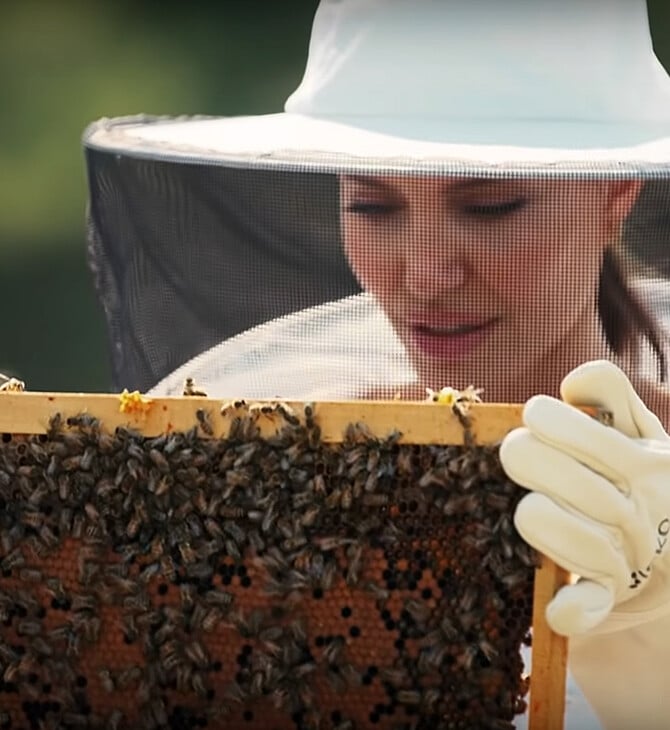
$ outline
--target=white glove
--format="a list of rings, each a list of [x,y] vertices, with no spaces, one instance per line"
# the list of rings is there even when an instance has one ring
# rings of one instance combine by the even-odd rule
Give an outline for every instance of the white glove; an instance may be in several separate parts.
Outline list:
[[[609,361],[593,361],[576,368],[562,382],[561,395],[565,402],[544,395],[529,399],[522,414],[525,427],[514,430],[504,439],[499,453],[503,467],[511,479],[533,491],[519,502],[515,515],[515,524],[523,539],[564,568],[580,577],[577,583],[561,588],[547,607],[547,621],[555,632],[565,635],[576,635],[592,630],[610,632],[650,622],[670,613],[670,440],[657,417],[646,408],[623,372]],[[606,426],[568,404],[599,406],[613,412],[613,427]]]

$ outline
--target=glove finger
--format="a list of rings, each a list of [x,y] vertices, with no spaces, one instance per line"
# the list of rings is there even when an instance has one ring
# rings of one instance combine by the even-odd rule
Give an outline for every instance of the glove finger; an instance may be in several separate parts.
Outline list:
[[[565,377],[561,385],[561,398],[572,405],[589,405],[602,407],[613,413],[613,427],[630,437],[663,440],[667,440],[667,435],[660,421],[646,406],[636,392],[624,372],[611,362],[604,360],[586,362],[572,371]]]
[[[532,492],[522,498],[515,511],[514,522],[518,531],[525,541],[568,571],[602,584],[616,593],[618,588],[623,591],[628,584],[631,572],[621,548],[617,530],[608,530],[604,525],[596,523],[584,517],[578,517],[565,510],[545,495]]]
[[[509,478],[527,488],[550,497],[554,502],[569,510],[578,512],[596,521],[623,528],[630,522],[634,509],[633,504],[606,479],[569,455],[538,439],[529,430],[521,428],[510,432],[501,443],[499,454],[501,463]]]
[[[558,634],[569,636],[586,633],[601,623],[610,613],[614,605],[614,593],[605,586],[590,580],[580,580],[575,584],[562,587],[546,607],[546,619],[551,629]]]
[[[523,411],[523,422],[537,438],[569,454],[579,461],[608,479],[625,494],[630,493],[627,475],[637,473],[643,459],[643,453],[638,443],[617,430],[606,426],[573,407],[548,396],[534,396],[526,404]]]

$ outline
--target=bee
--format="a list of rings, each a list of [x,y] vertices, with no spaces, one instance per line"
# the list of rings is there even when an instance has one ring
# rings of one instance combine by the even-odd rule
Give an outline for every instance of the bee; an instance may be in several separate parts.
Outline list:
[[[432,615],[432,610],[428,604],[423,601],[415,599],[407,599],[404,606],[404,610],[408,613],[414,622],[419,626],[425,626]]]
[[[128,475],[136,482],[143,480],[144,473],[140,462],[135,458],[129,458],[126,462],[126,467]]]
[[[324,552],[328,552],[353,544],[355,539],[337,536],[327,536],[325,537],[317,537],[312,540],[314,545]]]
[[[138,588],[137,582],[130,578],[107,571],[107,577],[114,589],[116,593],[125,596],[133,594],[137,592]]]
[[[396,692],[396,699],[399,704],[404,705],[420,705],[422,700],[422,695],[420,691],[416,690],[401,689]]]
[[[42,512],[35,510],[26,510],[21,516],[21,524],[27,527],[34,529],[39,529],[44,521],[44,516]]]
[[[120,710],[116,709],[112,711],[107,719],[105,726],[105,730],[119,730],[119,729],[124,718],[123,714]]]
[[[88,501],[84,506],[84,511],[88,519],[93,522],[97,522],[100,518],[100,514],[98,510],[94,504]]]
[[[201,672],[193,672],[191,676],[190,686],[197,695],[201,697],[206,697],[208,693],[208,689],[206,685]]]
[[[245,533],[243,529],[235,522],[230,520],[223,521],[223,531],[235,540],[235,542],[239,544],[243,544],[245,540]]]
[[[209,512],[209,502],[208,497],[202,488],[199,487],[194,490],[190,501],[198,512],[203,515],[208,514]]]
[[[385,667],[380,670],[380,679],[384,682],[389,684],[394,687],[401,687],[406,684],[410,678],[405,667],[395,666],[390,667]]]
[[[97,616],[82,616],[80,613],[80,617],[76,623],[81,630],[81,634],[88,644],[93,644],[97,643],[99,638],[101,625],[101,619]]]
[[[34,636],[30,642],[30,647],[32,651],[40,657],[50,657],[53,655],[53,651],[50,645],[40,636]]]
[[[540,557],[537,551],[524,542],[517,542],[514,547],[514,553],[524,566],[531,568],[539,567],[540,561]]]
[[[229,619],[233,625],[239,632],[242,637],[246,639],[258,637],[264,621],[264,614],[262,610],[258,609],[254,609],[246,616],[239,611],[235,610],[229,613]]]
[[[183,388],[182,395],[186,397],[207,397],[207,393],[203,390],[198,387],[192,377],[187,377],[184,382]]]
[[[174,561],[170,555],[162,555],[159,560],[159,563],[161,567],[161,575],[172,584],[177,580],[177,569],[175,566]]]
[[[1,560],[0,565],[0,570],[7,571],[24,566],[25,562],[25,558],[20,547],[16,547]]]
[[[249,684],[250,694],[255,697],[261,696],[264,692],[264,688],[266,683],[264,674],[260,671],[252,672],[251,680]]]
[[[315,426],[314,417],[314,403],[305,403],[303,410],[305,418],[305,425],[307,429],[311,429]]]
[[[95,611],[97,603],[95,597],[91,595],[74,594],[71,598],[71,609],[73,612],[84,611]]]
[[[445,503],[442,511],[445,516],[453,516],[457,514],[470,514],[476,511],[480,504],[480,497],[475,493],[453,494]]]
[[[362,501],[362,505],[369,507],[383,507],[389,505],[389,498],[388,494],[381,493],[363,494]]]
[[[215,630],[224,618],[223,612],[217,607],[213,607],[205,613],[200,623],[202,630],[207,633],[210,633]]]
[[[123,598],[122,605],[125,610],[132,612],[143,612],[149,610],[150,604],[150,600],[148,596],[144,594],[135,594],[131,595],[128,595]]]
[[[178,549],[182,560],[185,565],[195,562],[198,558],[197,553],[188,541],[181,541],[178,545]]]
[[[182,582],[179,587],[181,603],[184,608],[188,608],[194,605],[196,591],[195,587],[192,583]]]
[[[492,661],[498,653],[498,650],[489,641],[485,639],[481,639],[477,645],[478,650],[481,651],[488,661]]]
[[[233,681],[226,686],[225,694],[226,698],[232,701],[243,705],[247,700],[249,696],[247,692],[243,689],[237,681]]]
[[[208,413],[203,409],[196,409],[196,417],[198,421],[200,427],[205,434],[209,436],[214,436],[214,430],[211,424],[210,418]]]
[[[19,636],[37,636],[41,633],[42,627],[40,622],[26,619],[18,622],[16,629]]]
[[[153,633],[154,646],[160,646],[172,637],[175,633],[177,629],[177,625],[171,620],[166,619],[163,624],[156,629]]]
[[[364,549],[362,543],[357,543],[348,549],[347,554],[349,559],[348,562],[346,576],[346,581],[347,585],[352,586],[356,585],[359,581],[361,572],[363,565],[363,559]]]
[[[193,671],[189,665],[185,664],[181,664],[176,668],[175,676],[176,688],[178,692],[187,692],[191,687],[191,682]]]
[[[108,693],[113,693],[116,689],[114,678],[110,670],[105,668],[101,668],[98,672],[98,676],[100,680],[101,685],[104,691]]]
[[[247,403],[242,399],[226,402],[221,406],[220,412],[222,416],[228,416],[235,412],[247,408]]]
[[[232,468],[237,470],[252,463],[258,452],[260,447],[258,443],[254,442],[241,444],[234,450],[238,455],[232,464]]]
[[[8,376],[0,373],[0,377],[3,381],[0,387],[0,392],[21,392],[25,391],[25,382],[13,377]]]
[[[155,724],[152,724],[153,727],[168,727],[168,716],[165,702],[160,697],[152,700],[150,708]]]
[[[96,418],[87,413],[78,413],[77,415],[68,417],[65,422],[69,426],[79,428],[98,428],[100,425],[100,421]]]
[[[304,511],[300,517],[300,525],[303,527],[313,527],[317,520],[320,514],[321,510],[318,505],[314,505],[309,507]]]
[[[185,524],[188,531],[189,537],[197,541],[203,537],[204,533],[203,525],[199,517],[194,512],[190,512],[185,518]]]
[[[519,570],[502,576],[500,579],[503,584],[509,591],[519,587],[528,581],[528,576],[527,571],[523,570]]]
[[[226,541],[219,538],[214,538],[210,540],[202,542],[197,549],[197,554],[200,559],[205,561],[214,555],[220,553]]]
[[[442,618],[440,622],[440,630],[447,639],[452,641],[457,639],[459,635],[459,631],[455,625],[449,617],[445,615]],[[462,616],[461,619],[462,622]]]
[[[212,606],[217,606],[223,608],[228,608],[232,603],[234,599],[233,594],[223,590],[215,590],[207,591],[203,596],[204,602]]]
[[[288,424],[292,426],[296,426],[300,425],[300,421],[295,412],[285,403],[278,403],[276,407],[278,412]]]
[[[389,600],[390,596],[390,592],[373,582],[367,582],[364,587],[369,593],[371,593],[377,602],[383,605]]]
[[[242,554],[237,544],[234,540],[230,539],[226,539],[224,542],[225,554],[231,557],[236,560],[242,560]]]
[[[190,578],[198,580],[206,580],[212,577],[213,571],[213,567],[205,560],[200,560],[186,566],[186,575]]]
[[[169,462],[165,456],[161,451],[156,448],[151,448],[148,453],[149,458],[162,474],[165,474],[169,472],[170,468]]]
[[[263,552],[266,548],[266,544],[257,529],[251,529],[247,534],[247,538],[249,545],[251,549],[255,554],[259,554]]]
[[[181,660],[178,643],[174,640],[169,640],[161,645],[159,649],[159,656],[162,667],[169,673],[177,667]]]
[[[210,517],[206,517],[203,523],[204,530],[210,537],[215,538],[223,538],[224,532],[218,521]],[[244,511],[242,508],[242,516],[244,515]]]
[[[345,641],[343,636],[339,635],[332,638],[332,639],[323,650],[323,659],[329,664],[337,664],[345,648]]]
[[[193,663],[197,667],[201,669],[206,669],[210,666],[210,661],[204,648],[200,642],[196,641],[193,641],[184,645],[184,653],[187,659]]]
[[[97,450],[101,453],[108,454],[116,449],[117,443],[113,435],[104,431],[97,432]]]
[[[333,489],[331,493],[326,496],[325,503],[327,509],[332,510],[341,507],[345,492],[349,492],[346,499],[346,503],[348,504],[352,501],[351,492],[351,488],[348,484],[346,487],[340,487]]]
[[[427,401],[452,406],[459,405],[466,412],[470,405],[474,403],[480,403],[483,389],[474,387],[473,385],[469,385],[463,390],[458,390],[452,387],[447,386],[442,388],[438,391],[434,391],[426,387]]]
[[[326,494],[327,490],[326,480],[324,475],[320,473],[314,475],[313,480],[313,489],[314,493],[318,495],[322,495]]]
[[[247,508],[228,505],[222,505],[217,509],[219,516],[227,519],[240,520],[245,517],[252,519],[246,509]],[[217,522],[210,517],[209,519],[205,521],[205,526],[209,533],[210,529],[207,526],[209,523],[212,530],[220,532],[220,529]]]

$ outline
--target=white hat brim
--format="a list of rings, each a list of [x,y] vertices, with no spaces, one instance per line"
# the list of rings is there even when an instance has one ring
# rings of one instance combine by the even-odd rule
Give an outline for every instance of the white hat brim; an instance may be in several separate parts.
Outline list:
[[[361,118],[321,119],[289,112],[264,115],[236,117],[132,117],[101,120],[88,128],[84,136],[85,146],[140,156],[248,167],[298,169],[327,172],[366,170],[449,173],[514,174],[622,175],[655,175],[670,168],[670,136],[665,124],[638,124],[518,120],[512,121],[418,121],[410,117],[389,119]]]

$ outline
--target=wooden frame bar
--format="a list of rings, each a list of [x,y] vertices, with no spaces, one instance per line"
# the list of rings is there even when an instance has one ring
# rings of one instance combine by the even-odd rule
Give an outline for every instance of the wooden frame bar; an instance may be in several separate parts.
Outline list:
[[[95,416],[108,431],[120,426],[132,427],[147,436],[173,431],[185,431],[197,424],[197,410],[206,410],[215,436],[226,435],[232,419],[236,417],[235,401],[202,397],[182,397],[146,398],[137,393],[124,395],[23,392],[0,392],[0,433],[23,434],[45,433],[54,414],[60,413],[63,419],[83,413]],[[352,423],[364,423],[373,434],[383,438],[395,430],[401,433],[400,443],[418,444],[459,445],[465,441],[463,425],[449,407],[429,402],[389,401],[362,401],[320,402],[312,404],[315,420],[320,424],[322,441],[334,443],[342,440],[346,427]],[[567,639],[553,633],[545,621],[545,607],[560,586],[568,583],[569,575],[546,558],[536,572],[533,608],[533,636],[529,718],[529,730],[558,730],[564,726],[567,656]],[[522,406],[514,404],[471,404],[469,415],[474,443],[485,445],[498,443],[509,431],[521,425]],[[277,427],[274,417],[261,414],[259,424],[262,432],[269,434]],[[305,403],[286,403],[301,418]],[[221,409],[226,402],[231,405],[223,416]]]

